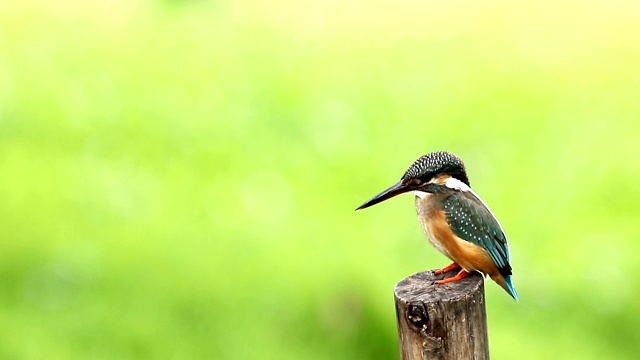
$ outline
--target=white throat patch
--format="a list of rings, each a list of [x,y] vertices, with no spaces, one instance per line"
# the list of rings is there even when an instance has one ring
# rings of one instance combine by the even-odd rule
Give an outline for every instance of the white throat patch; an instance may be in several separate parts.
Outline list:
[[[417,196],[421,199],[423,199],[427,197],[430,193],[418,190],[413,190],[409,192]]]

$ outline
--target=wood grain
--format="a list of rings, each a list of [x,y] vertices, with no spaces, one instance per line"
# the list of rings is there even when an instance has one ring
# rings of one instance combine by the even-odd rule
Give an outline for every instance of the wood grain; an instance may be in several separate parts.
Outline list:
[[[425,359],[452,360],[462,360],[467,359],[482,360],[489,359],[489,355],[483,278],[480,274],[474,273],[462,280],[450,284],[438,285],[434,281],[454,276],[454,272],[434,276],[434,269],[411,275],[398,283],[394,288],[401,357],[402,360],[421,360]]]

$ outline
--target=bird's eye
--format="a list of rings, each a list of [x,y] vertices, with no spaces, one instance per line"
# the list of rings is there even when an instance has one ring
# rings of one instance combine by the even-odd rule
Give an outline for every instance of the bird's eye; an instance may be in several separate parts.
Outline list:
[[[417,178],[412,178],[405,184],[408,186],[421,186],[423,185],[423,181],[421,179]]]

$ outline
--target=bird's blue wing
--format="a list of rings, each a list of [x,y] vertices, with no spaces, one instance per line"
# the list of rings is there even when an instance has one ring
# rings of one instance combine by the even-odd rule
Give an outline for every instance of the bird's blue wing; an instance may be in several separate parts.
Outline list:
[[[444,210],[447,222],[457,236],[461,238],[485,249],[490,257],[497,266],[503,275],[511,275],[510,257],[508,241],[500,224],[487,206],[475,193],[468,191],[455,191],[445,198],[444,206]]]

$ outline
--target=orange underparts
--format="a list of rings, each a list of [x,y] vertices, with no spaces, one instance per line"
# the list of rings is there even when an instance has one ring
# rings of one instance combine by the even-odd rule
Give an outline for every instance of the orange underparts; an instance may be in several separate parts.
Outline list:
[[[469,275],[469,273],[463,269],[456,275],[452,277],[445,279],[436,281],[436,284],[444,284],[454,282],[461,280],[465,278]]]
[[[454,262],[454,263],[451,264],[443,268],[439,269],[434,272],[435,275],[437,275],[448,272],[454,270],[460,269],[461,267],[460,265]]]

